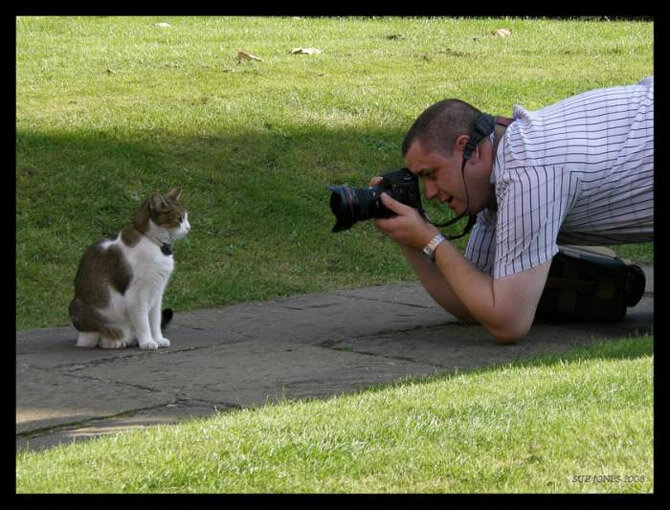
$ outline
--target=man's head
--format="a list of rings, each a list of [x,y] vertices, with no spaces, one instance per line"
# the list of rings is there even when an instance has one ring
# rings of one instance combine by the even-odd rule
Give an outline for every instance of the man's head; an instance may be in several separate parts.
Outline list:
[[[476,120],[482,112],[462,100],[454,99],[446,99],[436,103],[425,110],[415,121],[405,136],[402,147],[402,153],[404,157],[414,141],[419,141],[425,150],[431,152],[439,152],[449,156],[452,155],[456,140],[461,135],[469,135]]]
[[[466,212],[472,214],[481,210],[489,204],[493,198],[493,191],[490,181],[492,154],[491,144],[484,141],[478,145],[462,173],[462,155],[471,133],[475,120],[481,115],[480,111],[462,100],[448,99],[439,102],[426,109],[414,122],[404,139],[402,149],[406,165],[412,172],[420,178],[425,186],[425,195],[428,200],[436,199],[443,203],[447,203],[452,210],[458,214]]]

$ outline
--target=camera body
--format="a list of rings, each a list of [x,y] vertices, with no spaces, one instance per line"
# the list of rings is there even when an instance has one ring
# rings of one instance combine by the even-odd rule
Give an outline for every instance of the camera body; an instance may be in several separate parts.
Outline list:
[[[351,228],[356,222],[373,218],[388,218],[396,215],[384,206],[381,200],[381,194],[385,192],[396,200],[421,211],[421,199],[418,178],[406,168],[401,168],[382,175],[382,181],[381,185],[364,188],[352,188],[345,186],[332,186],[328,188],[332,193],[330,200],[331,210],[336,218],[336,223],[331,232],[339,232]]]

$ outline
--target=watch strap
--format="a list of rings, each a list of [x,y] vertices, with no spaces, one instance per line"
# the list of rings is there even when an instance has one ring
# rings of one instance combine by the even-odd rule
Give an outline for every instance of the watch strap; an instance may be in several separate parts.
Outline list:
[[[446,240],[446,239],[441,233],[437,233],[431,240],[423,249],[423,253],[432,261],[435,261],[435,251],[438,245],[442,242]]]

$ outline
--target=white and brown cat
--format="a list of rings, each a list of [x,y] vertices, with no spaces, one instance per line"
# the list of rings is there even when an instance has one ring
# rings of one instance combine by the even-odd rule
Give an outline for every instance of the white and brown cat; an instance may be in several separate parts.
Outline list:
[[[79,332],[76,346],[85,347],[120,348],[139,344],[139,348],[153,350],[171,345],[169,340],[162,335],[161,326],[163,294],[174,267],[172,248],[175,241],[184,237],[190,230],[187,211],[178,201],[181,191],[178,187],[163,195],[155,190],[140,206],[131,225],[122,230],[115,240],[104,239],[91,246],[83,255],[75,279],[75,295],[69,307],[69,315],[74,326]]]

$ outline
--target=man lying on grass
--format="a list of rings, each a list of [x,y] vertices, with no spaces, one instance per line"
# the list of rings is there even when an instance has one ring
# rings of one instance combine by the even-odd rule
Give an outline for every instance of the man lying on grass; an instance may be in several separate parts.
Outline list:
[[[398,244],[426,290],[437,303],[464,322],[481,322],[500,343],[512,343],[528,334],[547,280],[552,259],[559,251],[557,244],[606,245],[651,241],[653,236],[653,76],[637,84],[589,91],[533,112],[515,105],[512,119],[496,119],[496,129],[490,116],[490,131],[467,153],[475,124],[480,125],[482,112],[461,100],[443,100],[425,110],[412,125],[403,142],[403,155],[407,168],[423,181],[426,200],[438,200],[460,215],[478,215],[464,256],[414,209],[383,193],[382,203],[398,216],[374,220],[377,227]],[[379,185],[381,177],[374,177],[370,185]]]

